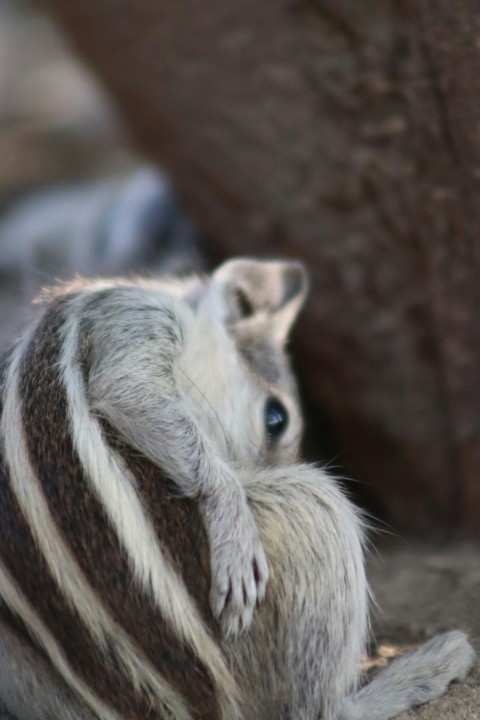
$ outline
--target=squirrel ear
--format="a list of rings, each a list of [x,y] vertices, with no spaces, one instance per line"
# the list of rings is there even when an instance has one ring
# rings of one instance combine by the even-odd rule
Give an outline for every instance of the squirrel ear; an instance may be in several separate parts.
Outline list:
[[[251,259],[233,259],[220,266],[214,273],[212,277],[215,285],[221,288],[226,305],[226,322],[232,327],[243,328],[257,326],[265,334],[280,343],[285,342],[292,326],[305,300],[308,289],[307,275],[303,265],[299,262],[281,261],[259,261]]]

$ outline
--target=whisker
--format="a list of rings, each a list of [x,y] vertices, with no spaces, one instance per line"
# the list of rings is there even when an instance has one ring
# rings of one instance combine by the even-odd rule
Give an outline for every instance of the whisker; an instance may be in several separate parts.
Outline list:
[[[221,420],[217,412],[205,394],[197,385],[188,375],[182,368],[179,368],[180,371],[190,383],[197,391],[201,395],[208,405],[217,421],[222,431],[224,438],[227,449],[231,447],[231,443],[227,433]],[[192,398],[194,402],[196,402],[200,408],[200,404]]]

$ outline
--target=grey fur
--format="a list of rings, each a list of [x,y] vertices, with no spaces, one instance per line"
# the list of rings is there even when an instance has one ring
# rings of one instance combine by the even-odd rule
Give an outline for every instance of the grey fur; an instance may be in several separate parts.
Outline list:
[[[6,705],[13,716],[21,720],[36,720],[40,718],[58,718],[64,720],[95,720],[95,716],[84,706],[76,700],[63,683],[57,681],[39,659],[4,626],[2,626],[0,637],[0,697]],[[4,720],[1,710],[0,704],[0,719]]]
[[[357,693],[347,698],[344,702],[338,720],[387,720],[412,707],[426,703],[442,695],[453,680],[464,680],[475,659],[475,654],[465,634],[460,631],[452,631],[436,636],[417,650],[409,652],[397,659]]]
[[[306,295],[306,279],[300,264],[238,260],[223,265],[211,277],[177,281],[103,281],[73,284],[51,294],[51,303],[61,297],[68,320],[62,327],[61,371],[67,392],[72,434],[82,463],[87,466],[93,482],[135,570],[156,596],[156,558],[140,506],[125,504],[117,482],[114,456],[105,453],[96,430],[96,417],[103,416],[136,449],[175,480],[180,495],[198,497],[209,540],[212,575],[211,607],[223,630],[218,656],[199,619],[177,612],[174,606],[187,607],[181,580],[165,580],[171,600],[167,616],[180,641],[188,643],[211,668],[219,694],[235,699],[221,702],[223,719],[247,720],[383,720],[441,694],[452,680],[463,678],[473,662],[474,654],[464,634],[454,632],[435,638],[417,651],[400,658],[359,691],[359,666],[368,631],[368,593],[363,556],[364,525],[358,512],[325,471],[296,462],[302,425],[294,383],[284,351],[287,335]],[[96,716],[88,693],[80,700],[66,670],[63,674],[70,690],[6,630],[0,645],[0,699],[19,720],[88,720]],[[290,424],[276,443],[269,443],[264,426],[264,404],[271,395],[281,399],[289,412]],[[23,607],[16,589],[0,586],[0,596],[25,619],[35,610]],[[89,328],[88,378],[83,378],[77,364],[84,329]],[[77,608],[93,629],[95,606],[86,606],[90,592],[76,579],[82,594]],[[1,424],[5,448],[15,420],[11,391]],[[57,652],[43,628],[31,622],[32,631],[53,663]],[[8,382],[14,382],[17,374],[15,363],[36,331],[34,327],[14,353]],[[54,565],[65,551],[54,547],[49,561]],[[111,625],[110,619],[101,617],[96,633]],[[117,717],[98,705],[98,717]],[[179,719],[162,705],[161,717]],[[140,665],[139,684],[151,673]],[[131,531],[128,513],[140,520]],[[55,665],[60,673],[64,667],[62,658]],[[224,656],[229,670],[221,670]],[[134,653],[126,643],[123,653]]]

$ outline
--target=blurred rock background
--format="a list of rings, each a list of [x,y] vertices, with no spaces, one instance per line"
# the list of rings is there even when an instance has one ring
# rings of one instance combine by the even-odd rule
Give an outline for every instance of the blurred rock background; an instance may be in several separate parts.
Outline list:
[[[313,282],[309,303],[298,324],[294,345],[309,407],[311,457],[339,456],[346,473],[363,481],[364,501],[397,529],[416,535],[478,534],[480,522],[480,248],[480,7],[472,0],[275,0],[211,0],[200,9],[196,0],[122,0],[45,0],[78,53],[89,63],[117,103],[137,144],[173,175],[176,189],[197,222],[214,263],[235,254],[295,256],[306,261]]]
[[[29,304],[41,286],[79,274],[100,275],[145,271],[176,272],[199,268],[202,264],[193,226],[179,206],[168,178],[157,169],[145,166],[127,142],[124,129],[104,91],[65,45],[60,34],[39,4],[22,0],[0,0],[0,343],[6,343],[35,309]]]

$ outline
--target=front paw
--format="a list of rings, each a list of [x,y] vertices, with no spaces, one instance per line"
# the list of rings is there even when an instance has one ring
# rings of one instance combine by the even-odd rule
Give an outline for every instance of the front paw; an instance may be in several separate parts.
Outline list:
[[[210,595],[210,602],[214,616],[219,620],[224,635],[229,638],[235,638],[250,627],[255,607],[264,599],[268,577],[268,566],[265,554],[252,514],[245,500],[229,519],[230,512],[223,512],[218,518],[210,518],[209,529],[211,556],[212,584]]]

